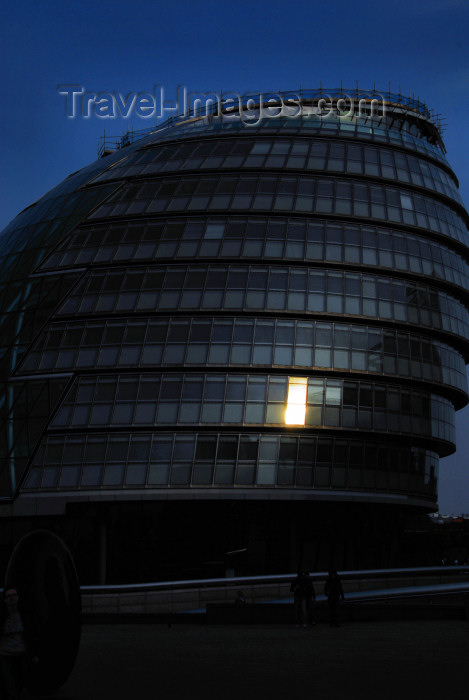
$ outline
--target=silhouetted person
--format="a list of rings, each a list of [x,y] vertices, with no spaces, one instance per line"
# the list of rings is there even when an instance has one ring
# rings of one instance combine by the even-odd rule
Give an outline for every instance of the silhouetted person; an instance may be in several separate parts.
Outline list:
[[[7,700],[20,700],[29,655],[33,658],[34,652],[33,637],[29,619],[19,605],[19,597],[16,587],[6,587],[4,594],[2,607],[0,613],[0,683],[1,689],[0,698]],[[33,660],[37,661],[34,656]]]
[[[315,599],[315,594],[313,582],[307,572],[300,572],[295,580],[291,584],[290,590],[294,595],[294,605],[295,619],[297,626],[307,627],[307,624],[315,624],[313,617],[313,603]]]
[[[245,599],[243,591],[239,590],[238,590],[236,594],[235,600],[235,604],[246,604],[246,599]]]
[[[324,592],[328,600],[330,621],[330,626],[339,627],[339,604],[341,599],[344,600],[344,595],[340,578],[335,570],[330,570],[325,583]]]

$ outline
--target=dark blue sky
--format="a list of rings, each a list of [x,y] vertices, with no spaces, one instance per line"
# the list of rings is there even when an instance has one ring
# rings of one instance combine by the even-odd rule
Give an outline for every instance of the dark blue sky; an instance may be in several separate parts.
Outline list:
[[[151,92],[156,84],[163,86],[169,99],[175,98],[177,85],[185,85],[189,91],[259,92],[324,87],[350,86],[371,87],[414,93],[445,117],[448,157],[459,178],[463,199],[469,205],[469,132],[469,3],[465,0],[396,0],[382,4],[373,0],[341,1],[291,0],[284,2],[257,0],[229,3],[222,0],[179,1],[105,0],[23,0],[4,9],[0,57],[4,70],[2,97],[0,230],[20,211],[68,175],[96,158],[97,141],[104,132],[120,136],[128,125],[124,119],[66,119],[64,97],[58,94],[57,85],[78,84],[90,92]],[[469,408],[458,413],[458,453],[440,463],[440,511],[469,513],[469,430]],[[148,121],[134,116],[129,125],[136,129],[148,127]]]

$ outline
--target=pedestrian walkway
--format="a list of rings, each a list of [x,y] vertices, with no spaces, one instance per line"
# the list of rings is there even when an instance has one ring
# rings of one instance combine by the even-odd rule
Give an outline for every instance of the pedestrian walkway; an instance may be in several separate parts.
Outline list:
[[[58,700],[183,700],[202,697],[211,700],[275,700],[307,697],[331,700],[391,700],[422,697],[428,700],[467,700],[469,681],[467,661],[469,657],[469,622],[443,620],[439,621],[379,622],[348,623],[337,629],[323,623],[311,628],[297,629],[292,625],[251,625],[216,626],[197,624],[177,624],[170,627],[159,624],[86,625],[83,629],[81,648],[75,668],[66,683],[54,697]]]

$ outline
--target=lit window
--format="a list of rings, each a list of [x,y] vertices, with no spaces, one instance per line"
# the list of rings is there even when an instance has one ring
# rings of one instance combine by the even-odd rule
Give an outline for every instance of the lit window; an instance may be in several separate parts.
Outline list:
[[[402,193],[400,194],[401,204],[404,209],[413,210],[413,203],[411,197]]]
[[[285,415],[285,423],[288,425],[305,425],[306,404],[307,386],[307,377],[291,377],[289,380],[289,384],[287,404]]]
[[[205,239],[219,239],[223,238],[224,231],[225,227],[224,224],[208,224],[204,236]]]

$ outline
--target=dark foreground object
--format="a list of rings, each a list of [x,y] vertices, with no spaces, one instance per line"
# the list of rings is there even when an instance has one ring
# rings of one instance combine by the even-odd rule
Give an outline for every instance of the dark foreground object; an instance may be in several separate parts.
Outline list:
[[[469,622],[446,621],[344,623],[338,630],[324,623],[305,629],[289,625],[172,625],[84,625],[79,655],[75,668],[57,696],[57,700],[184,700],[201,697],[210,700],[276,700],[306,697],[333,700],[391,700],[413,698],[467,700],[467,659],[469,655]]]
[[[18,543],[11,556],[7,569],[5,585],[9,586],[13,585],[18,588],[24,607],[31,616],[37,639],[37,649],[38,663],[32,664],[25,680],[25,687],[33,694],[42,695],[54,692],[66,681],[74,665],[79,648],[81,629],[81,595],[75,568],[69,552],[60,538],[45,530],[39,530],[28,534]]]

